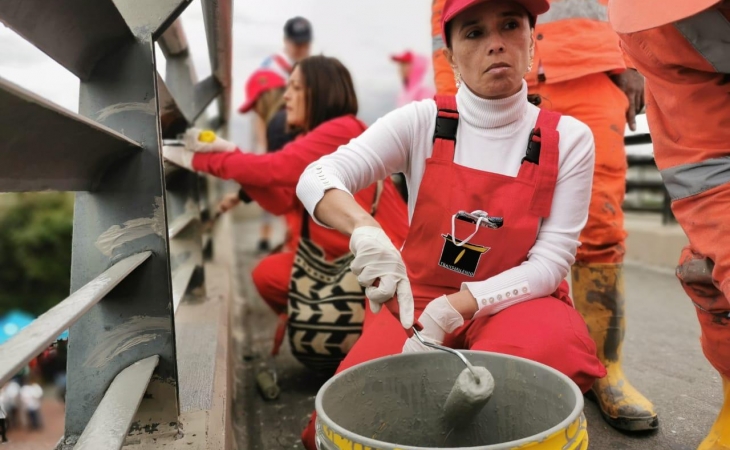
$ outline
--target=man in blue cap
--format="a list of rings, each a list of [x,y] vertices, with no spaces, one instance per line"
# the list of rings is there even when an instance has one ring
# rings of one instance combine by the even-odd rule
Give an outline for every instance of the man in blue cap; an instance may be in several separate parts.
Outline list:
[[[310,22],[302,17],[298,16],[288,20],[284,27],[284,50],[269,57],[261,64],[261,68],[273,71],[280,75],[287,81],[294,65],[294,64],[309,56],[313,37],[312,27]]]

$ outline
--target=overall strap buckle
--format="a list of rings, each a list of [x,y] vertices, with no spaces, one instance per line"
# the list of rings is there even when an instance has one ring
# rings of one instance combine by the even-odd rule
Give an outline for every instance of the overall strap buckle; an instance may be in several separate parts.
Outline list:
[[[456,141],[456,135],[458,127],[458,118],[448,117],[440,115],[441,111],[440,109],[439,114],[436,119],[436,124],[433,138],[434,142],[437,139],[444,139],[454,141]]]
[[[541,134],[539,129],[535,128],[530,133],[527,146],[526,155],[522,158],[521,163],[523,163],[526,161],[534,164],[539,165],[540,154],[541,148]]]
[[[448,140],[455,142],[458,128],[459,116],[456,104],[456,100],[454,96],[444,95],[436,95],[434,98],[438,110],[433,138],[433,143],[438,139]]]

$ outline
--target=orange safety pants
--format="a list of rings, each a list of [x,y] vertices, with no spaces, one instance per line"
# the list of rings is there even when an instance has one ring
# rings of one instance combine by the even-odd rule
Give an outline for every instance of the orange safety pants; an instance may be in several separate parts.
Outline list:
[[[625,252],[625,242],[626,236],[622,206],[625,194],[627,164],[624,144],[625,116],[629,104],[626,96],[605,73],[599,73],[564,82],[549,84],[541,84],[529,90],[530,94],[538,94],[543,98],[540,106],[576,118],[590,127],[594,137],[596,149],[594,178],[587,222],[580,236],[581,246],[577,249],[576,261],[586,263],[622,263]]]
[[[693,44],[679,30],[686,27],[704,30],[703,19],[713,19],[712,14],[725,14],[725,20],[730,20],[730,9],[705,12],[684,21],[640,32],[620,36],[623,48],[646,79],[647,117],[654,145],[655,159],[672,200],[672,211],[691,242],[682,253],[676,274],[696,307],[702,333],[701,340],[704,353],[711,364],[726,378],[730,378],[730,257],[730,80],[728,61],[721,51],[707,50],[724,45],[721,40],[702,42],[703,33],[689,33],[699,36]]]

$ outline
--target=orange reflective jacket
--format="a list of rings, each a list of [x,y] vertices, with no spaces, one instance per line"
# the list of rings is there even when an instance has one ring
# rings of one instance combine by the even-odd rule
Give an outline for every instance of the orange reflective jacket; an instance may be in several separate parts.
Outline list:
[[[626,69],[626,63],[619,45],[619,40],[608,21],[608,0],[550,0],[550,10],[538,17],[535,33],[536,42],[535,57],[532,71],[525,77],[530,87],[540,82],[555,83],[578,78],[587,75],[604,72],[618,73]]]

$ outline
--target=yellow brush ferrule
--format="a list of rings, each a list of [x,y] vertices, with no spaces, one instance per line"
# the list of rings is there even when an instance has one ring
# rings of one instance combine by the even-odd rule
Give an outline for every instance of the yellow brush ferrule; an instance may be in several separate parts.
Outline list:
[[[210,143],[214,142],[216,138],[216,134],[213,131],[209,130],[204,130],[199,133],[198,137],[198,141],[206,143]]]

